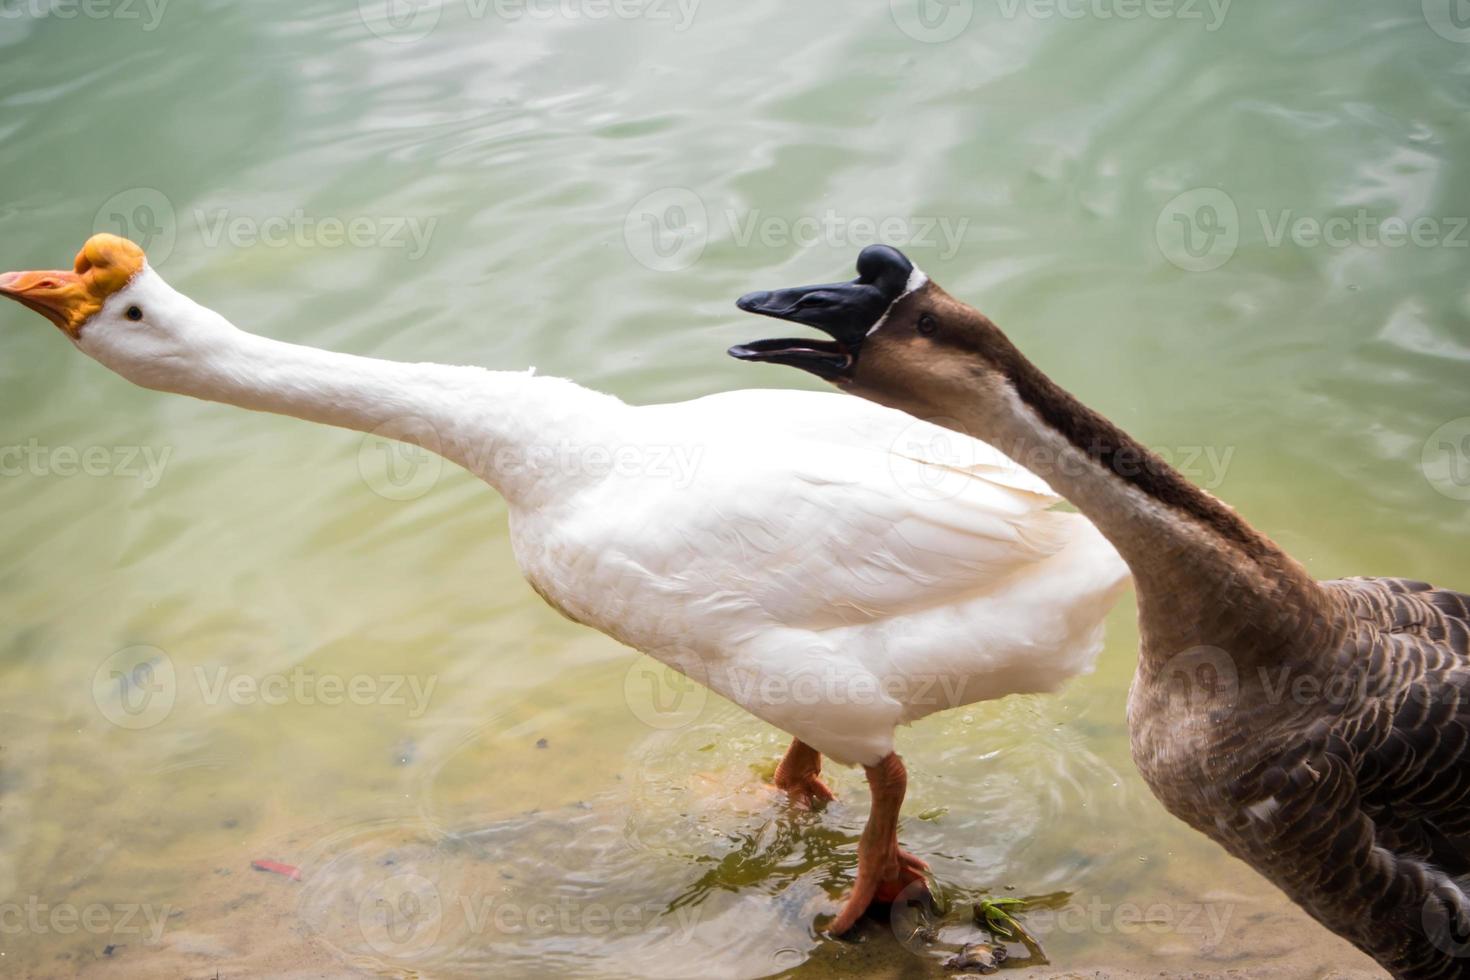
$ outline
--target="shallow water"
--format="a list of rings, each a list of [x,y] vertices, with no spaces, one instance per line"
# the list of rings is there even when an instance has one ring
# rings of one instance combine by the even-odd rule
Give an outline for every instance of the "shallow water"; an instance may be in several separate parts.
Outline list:
[[[1458,1],[1243,3],[963,0],[950,4],[596,3],[257,3],[27,0],[0,4],[0,269],[60,265],[94,229],[132,234],[173,284],[251,330],[293,341],[395,358],[540,368],[639,401],[673,400],[745,385],[809,385],[792,371],[735,364],[722,350],[762,332],[730,305],[746,289],[847,277],[856,251],[882,232],[948,288],[991,314],[1043,368],[1243,511],[1321,574],[1408,574],[1467,589],[1470,407],[1470,26]],[[812,926],[850,879],[867,796],[858,773],[835,773],[840,800],[821,814],[795,813],[761,788],[784,742],[773,730],[544,607],[511,563],[501,501],[466,475],[368,438],[137,390],[78,355],[36,316],[0,307],[0,614],[0,956],[17,976],[763,976],[934,975],[976,895],[1072,892],[1073,916],[1034,924],[1058,970],[1338,977],[1369,966],[1155,804],[1128,761],[1122,705],[1135,659],[1131,599],[1115,614],[1100,669],[1054,698],[1020,698],[937,715],[901,735],[912,778],[903,840],[932,864],[951,908],[935,947],[875,922],[857,944],[827,941]],[[250,869],[256,858],[300,866],[301,881]]]

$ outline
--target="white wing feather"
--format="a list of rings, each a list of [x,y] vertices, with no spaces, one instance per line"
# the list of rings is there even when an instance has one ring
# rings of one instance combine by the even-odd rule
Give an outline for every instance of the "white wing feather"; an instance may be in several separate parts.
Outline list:
[[[1101,646],[1101,622],[1128,578],[1122,559],[1083,516],[1051,510],[1058,499],[1043,482],[985,444],[859,399],[834,394],[755,389],[637,410],[629,445],[679,449],[696,464],[680,481],[642,473],[610,478],[554,509],[511,517],[518,559],[542,595],[569,615],[675,666],[838,761],[872,763],[892,750],[894,726],[947,707],[1019,692],[1048,690],[1090,668]],[[763,684],[800,679],[836,679],[846,691],[898,679],[900,689],[874,698],[772,696]],[[941,682],[940,698],[925,680]]]

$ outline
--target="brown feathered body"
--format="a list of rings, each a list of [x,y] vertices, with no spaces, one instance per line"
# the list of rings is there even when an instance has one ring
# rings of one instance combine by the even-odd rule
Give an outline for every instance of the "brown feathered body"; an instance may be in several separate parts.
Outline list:
[[[1096,524],[1130,564],[1138,595],[1142,647],[1128,708],[1133,758],[1164,807],[1257,869],[1316,918],[1404,980],[1470,978],[1470,766],[1470,597],[1400,578],[1320,581],[1229,507],[1193,484],[1104,417],[1085,406],[1032,365],[990,320],[916,273],[909,288],[861,340],[851,370],[836,382],[851,391],[986,440],[1041,476]]]
[[[1348,939],[1404,980],[1470,977],[1470,905],[1459,879],[1470,869],[1470,597],[1402,579],[1350,579],[1320,583],[1320,603],[1300,610],[1299,644],[1279,658],[1233,658],[1220,647],[1204,646],[1179,652],[1135,682],[1128,707],[1134,757],[1147,783],[1167,809],[1264,874],[1324,925]]]

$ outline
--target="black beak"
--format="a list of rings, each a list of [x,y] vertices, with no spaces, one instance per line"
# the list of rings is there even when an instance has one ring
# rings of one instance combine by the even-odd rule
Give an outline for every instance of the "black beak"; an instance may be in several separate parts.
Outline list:
[[[865,338],[895,300],[904,295],[913,267],[911,262],[894,248],[876,245],[865,248],[857,261],[858,276],[854,281],[748,293],[736,302],[741,310],[817,328],[829,334],[834,340],[796,339],[759,340],[731,347],[728,353],[741,360],[779,363],[801,368],[832,382],[852,376]]]

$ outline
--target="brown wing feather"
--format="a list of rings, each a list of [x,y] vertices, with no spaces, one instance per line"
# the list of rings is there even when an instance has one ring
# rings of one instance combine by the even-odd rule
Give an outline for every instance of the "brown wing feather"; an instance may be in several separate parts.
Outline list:
[[[1470,596],[1406,579],[1348,579],[1323,585],[1344,600],[1358,624],[1338,656],[1338,671],[1361,678],[1361,693],[1340,715],[1320,717],[1304,744],[1325,777],[1306,795],[1310,811],[1290,835],[1299,841],[1315,840],[1318,846],[1297,863],[1296,886],[1313,896],[1314,913],[1331,927],[1353,939],[1401,977],[1418,979],[1470,977],[1470,895],[1459,880],[1470,874]]]
[[[1175,787],[1181,815],[1270,878],[1322,923],[1367,952],[1402,980],[1470,979],[1470,811],[1470,597],[1406,580],[1353,579],[1322,583],[1338,609],[1348,612],[1327,649],[1290,667],[1340,681],[1333,699],[1273,699],[1255,691],[1218,720],[1213,773],[1186,774],[1191,792]]]

